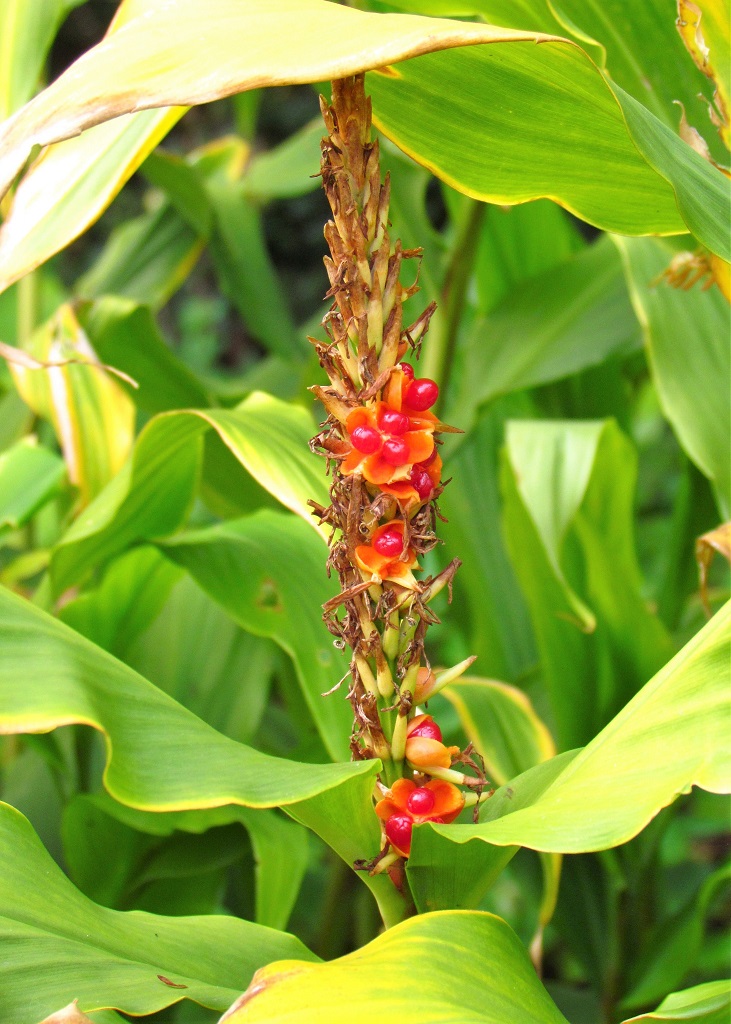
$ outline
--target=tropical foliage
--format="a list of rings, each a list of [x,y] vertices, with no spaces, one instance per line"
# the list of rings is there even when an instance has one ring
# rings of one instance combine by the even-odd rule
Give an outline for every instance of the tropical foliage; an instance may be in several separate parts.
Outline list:
[[[6,0],[0,6],[0,789],[0,1019],[9,1024],[116,1024],[133,1016],[161,1024],[261,1021],[526,1022],[727,1021],[731,1000],[728,981],[729,583],[731,484],[729,378],[728,8],[713,0],[644,0],[620,7],[590,0],[209,0],[122,0],[104,37],[58,75],[71,32],[89,13],[79,0]],[[335,396],[325,376],[333,322],[324,293],[343,303],[342,281],[322,270],[320,144],[333,81],[363,73],[391,194],[384,262],[422,250],[402,274],[403,322],[423,344],[416,389],[394,346],[379,391]],[[355,562],[365,592],[427,594],[435,624],[414,647],[415,620],[385,604],[409,701],[394,705],[378,658],[355,660],[322,605],[339,608],[332,537],[331,484],[354,477],[392,497],[397,519],[367,528]],[[387,743],[368,750],[346,691],[370,672]],[[417,520],[444,543],[408,541]],[[312,436],[344,475],[310,452]]]

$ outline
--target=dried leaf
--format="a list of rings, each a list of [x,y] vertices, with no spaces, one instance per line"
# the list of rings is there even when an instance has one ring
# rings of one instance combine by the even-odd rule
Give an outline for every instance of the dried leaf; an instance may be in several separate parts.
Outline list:
[[[65,1007],[45,1018],[39,1024],[93,1024],[93,1022],[83,1013],[78,1009],[78,1000],[75,1000]]]
[[[711,612],[708,596],[708,573],[716,553],[720,554],[731,563],[731,522],[728,522],[706,533],[697,539],[695,549],[695,554],[699,569],[700,585],[700,595],[706,613],[710,618]]]

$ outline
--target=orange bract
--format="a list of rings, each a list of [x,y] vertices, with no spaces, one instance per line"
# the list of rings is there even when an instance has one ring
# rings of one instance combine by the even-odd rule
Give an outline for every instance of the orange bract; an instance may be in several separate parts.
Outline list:
[[[355,558],[359,568],[365,573],[375,577],[374,582],[390,580],[410,589],[415,589],[418,585],[413,576],[411,570],[419,567],[416,560],[416,555],[412,548],[407,549],[405,561],[400,554],[396,557],[380,554],[373,545],[380,536],[387,532],[398,532],[403,539],[404,531],[404,523],[399,520],[394,520],[380,527],[374,532],[370,545],[359,545],[355,550]]]
[[[437,820],[441,823],[450,824],[460,813],[464,806],[464,795],[454,784],[440,780],[432,780],[422,787],[418,787],[412,780],[402,778],[395,782],[386,796],[377,803],[375,809],[377,815],[384,823],[394,814],[407,816],[416,824]],[[427,814],[415,814],[408,808],[409,797],[417,790],[427,790],[434,796],[434,805]],[[409,856],[410,845],[396,850],[403,856]]]
[[[413,466],[428,459],[434,452],[433,423],[422,415],[409,417],[410,429],[398,436],[407,446],[407,460],[403,465],[395,466],[382,457],[382,448],[371,454],[366,454],[353,448],[341,464],[340,469],[345,476],[360,470],[367,481],[378,486],[396,481],[408,481]],[[358,427],[367,426],[378,432],[384,441],[390,436],[380,429],[378,421],[381,410],[395,408],[391,403],[376,402],[374,406],[364,406],[354,409],[347,418],[346,425],[349,434]]]

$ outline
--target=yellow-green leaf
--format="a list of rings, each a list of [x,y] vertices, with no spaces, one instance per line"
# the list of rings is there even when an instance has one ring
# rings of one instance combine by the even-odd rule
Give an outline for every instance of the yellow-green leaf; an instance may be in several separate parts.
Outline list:
[[[316,965],[294,960],[275,962],[257,972],[247,992],[225,1014],[220,1024],[283,1024],[295,1021],[300,1024],[372,1024],[373,1020],[414,1024],[458,1022],[462,1024],[565,1024],[565,1020],[543,987],[519,939],[505,922],[493,915],[479,912],[449,911],[414,917],[392,928],[361,949],[330,963]]]
[[[17,363],[10,364],[18,391],[36,414],[50,420],[54,427],[67,465],[70,480],[79,488],[82,503],[86,504],[100,492],[127,460],[134,440],[134,405],[117,380],[100,367],[80,364],[97,362],[96,356],[71,307],[63,306],[49,323],[39,330],[28,345],[28,353],[43,362],[60,363],[70,359],[79,361],[49,368],[31,369]]]
[[[696,234],[722,256],[729,244],[715,214],[727,201],[724,176],[670,133],[650,112],[644,120],[577,44],[555,37],[476,23],[362,12],[322,0],[211,0],[203,20],[196,0],[178,0],[173,7],[146,0],[127,0],[108,35],[55,82],[6,123],[0,143],[0,190],[7,190],[35,145],[48,146],[110,120],[146,109],[202,103],[258,86],[319,81],[419,57],[393,72],[369,76],[377,123],[405,150],[463,192],[491,201],[513,203],[547,195],[599,226],[632,233],[677,233],[685,230],[674,196],[700,194],[684,213]],[[23,182],[4,234],[17,240],[42,221],[23,199]],[[0,232],[0,285],[14,279],[33,262],[4,242]],[[153,135],[143,126],[138,139],[117,155],[123,168],[105,194],[107,203]],[[80,161],[73,157],[71,178],[79,174]],[[97,216],[91,208],[77,222]],[[66,244],[59,229],[54,246]],[[505,102],[485,102],[500,95]]]

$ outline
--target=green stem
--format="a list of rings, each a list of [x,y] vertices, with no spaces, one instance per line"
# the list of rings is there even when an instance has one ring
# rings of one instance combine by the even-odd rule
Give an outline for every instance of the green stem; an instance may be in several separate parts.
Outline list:
[[[471,199],[457,233],[452,250],[452,257],[446,273],[442,294],[443,311],[437,323],[437,330],[429,335],[429,345],[425,347],[422,369],[423,375],[438,381],[443,394],[446,392],[452,367],[468,284],[471,276],[486,208],[486,203]]]

